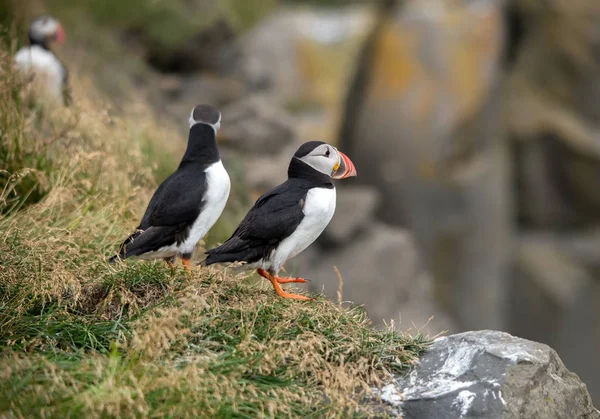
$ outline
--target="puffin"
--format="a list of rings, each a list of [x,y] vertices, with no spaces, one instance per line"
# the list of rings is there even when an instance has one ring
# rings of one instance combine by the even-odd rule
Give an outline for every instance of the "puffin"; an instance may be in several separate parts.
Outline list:
[[[243,269],[256,269],[259,275],[269,280],[280,297],[302,300],[312,300],[305,296],[285,292],[280,284],[308,282],[306,278],[282,278],[277,275],[286,261],[298,255],[318,238],[329,223],[334,214],[336,206],[336,190],[332,179],[342,179],[358,175],[351,160],[334,146],[321,141],[309,141],[300,146],[291,159],[288,169],[288,180],[260,196],[229,239],[219,246],[205,252],[207,257],[198,264],[206,266],[216,263],[241,262]]]
[[[51,16],[42,16],[35,19],[31,24],[28,33],[29,45],[20,49],[16,54],[14,58],[17,69],[27,74],[34,74],[34,77],[43,78],[47,92],[60,103],[65,105],[69,105],[71,101],[71,96],[70,89],[68,85],[68,72],[66,67],[51,49],[52,44],[60,45],[65,41],[66,37],[64,29],[57,19]]]
[[[195,246],[206,234],[219,218],[227,202],[230,191],[230,178],[221,161],[216,141],[216,137],[221,123],[221,113],[211,105],[199,104],[192,110],[189,120],[190,129],[186,151],[176,171],[167,178],[157,189],[152,197],[137,229],[121,245],[118,254],[110,258],[108,262],[113,263],[120,259],[133,258],[148,260],[153,259],[162,259],[173,269],[176,257],[180,257],[186,270],[190,271],[190,263]]]

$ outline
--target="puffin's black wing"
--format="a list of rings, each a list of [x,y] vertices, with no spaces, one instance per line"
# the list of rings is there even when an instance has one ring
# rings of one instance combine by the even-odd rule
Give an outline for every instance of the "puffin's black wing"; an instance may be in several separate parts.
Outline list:
[[[272,250],[276,248],[279,243],[294,232],[304,217],[303,209],[306,196],[310,186],[296,179],[287,179],[289,180],[261,196],[256,202],[230,238],[220,246],[205,252],[208,256],[203,263],[207,265],[220,262],[228,262],[241,261],[252,263],[269,256]]]
[[[127,238],[120,247],[118,258],[123,258],[140,255],[148,252],[155,251],[162,247],[182,242],[186,238],[190,228],[199,215],[203,207],[203,200],[207,187],[206,175],[205,171],[200,172],[196,166],[195,170],[180,169],[169,177],[161,184],[152,197],[140,224],[134,233]],[[114,261],[118,256],[114,256],[110,261]]]
[[[150,226],[174,226],[184,223],[192,224],[196,220],[204,206],[203,200],[207,189],[207,180],[206,171],[196,169],[194,170],[180,170],[176,172],[168,178],[159,187],[150,202],[142,221],[142,225],[146,223]]]

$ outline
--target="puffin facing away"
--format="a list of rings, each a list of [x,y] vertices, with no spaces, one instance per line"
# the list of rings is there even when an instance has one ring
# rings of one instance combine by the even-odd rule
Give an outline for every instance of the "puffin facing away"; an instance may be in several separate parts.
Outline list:
[[[221,113],[209,105],[198,105],[193,109],[189,120],[190,126],[187,148],[179,166],[158,188],[154,194],[136,231],[124,241],[119,250],[119,254],[112,257],[109,262],[132,257],[143,259],[153,259],[162,258],[172,267],[176,256],[180,257],[186,269],[190,270],[190,262],[195,246],[206,234],[219,218],[224,208],[230,193],[230,178],[221,161],[216,142],[216,135],[220,127]]]
[[[70,104],[71,99],[68,84],[68,73],[66,68],[55,54],[51,51],[51,46],[54,42],[59,45],[63,43],[65,39],[65,33],[61,24],[54,18],[50,16],[43,16],[34,20],[31,24],[28,34],[29,42],[29,46],[21,48],[15,56],[15,62],[18,69],[27,74],[33,74],[35,78],[40,78],[43,82],[36,86],[45,88],[50,96],[62,103],[66,105]]]
[[[312,141],[304,144],[297,150],[290,162],[287,181],[267,192],[259,198],[230,238],[220,246],[205,252],[209,256],[199,264],[208,265],[221,262],[244,262],[246,268],[257,268],[257,273],[271,282],[277,294],[282,297],[309,301],[308,297],[284,292],[279,284],[294,282],[300,283],[308,281],[302,278],[281,278],[276,275],[287,260],[299,254],[318,238],[330,221],[334,213],[336,204],[336,191],[332,179],[341,179],[357,175],[355,167],[348,157],[331,145],[318,141]]]

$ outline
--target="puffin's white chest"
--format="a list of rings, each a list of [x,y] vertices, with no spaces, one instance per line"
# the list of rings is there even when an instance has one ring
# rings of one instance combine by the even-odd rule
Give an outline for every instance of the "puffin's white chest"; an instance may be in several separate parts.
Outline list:
[[[271,258],[272,262],[272,266],[277,272],[285,262],[285,261],[297,255],[305,249],[318,238],[329,223],[334,214],[336,205],[336,192],[335,188],[330,189],[322,188],[313,188],[308,191],[303,209],[304,214],[304,218],[292,234],[281,242]]]
[[[58,58],[52,52],[36,45],[21,48],[15,56],[15,62],[18,69],[25,73],[34,74],[36,86],[43,86],[51,96],[61,101],[66,71]]]
[[[198,217],[192,226],[188,237],[180,247],[180,252],[185,253],[192,252],[198,241],[204,237],[216,222],[222,213],[228,199],[230,191],[230,178],[221,161],[218,161],[206,169],[206,177],[207,187],[203,201],[203,207]]]

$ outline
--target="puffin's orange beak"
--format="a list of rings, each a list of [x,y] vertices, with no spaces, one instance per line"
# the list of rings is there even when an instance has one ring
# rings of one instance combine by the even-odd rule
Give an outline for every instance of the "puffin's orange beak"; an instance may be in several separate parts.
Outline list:
[[[354,165],[350,159],[342,152],[338,151],[339,157],[340,155],[340,160],[337,168],[334,167],[335,171],[331,178],[337,179],[341,179],[354,176],[358,176]]]
[[[66,35],[62,25],[59,24],[55,35],[55,42],[59,45],[63,44],[66,38]]]

